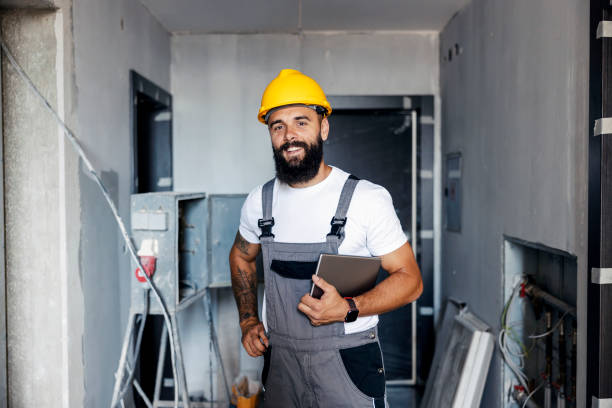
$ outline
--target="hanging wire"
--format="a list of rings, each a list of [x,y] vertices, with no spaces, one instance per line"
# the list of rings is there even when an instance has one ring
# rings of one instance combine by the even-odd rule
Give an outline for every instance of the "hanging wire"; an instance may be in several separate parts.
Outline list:
[[[145,271],[138,257],[134,246],[116,207],[107,190],[73,132],[67,126],[46,98],[41,93],[13,56],[6,44],[0,38],[0,46],[12,67],[35,95],[39,98],[43,105],[51,114],[62,130],[68,140],[84,163],[88,171],[88,175],[92,178],[101,191],[108,205],[119,228],[128,250],[137,267]],[[175,359],[175,340],[172,329],[172,321],[165,303],[158,290],[147,274],[142,274],[154,295],[161,308],[168,331],[170,339],[172,369],[175,382],[177,384],[178,377]],[[175,385],[174,390],[174,407],[178,408],[178,399],[177,386]],[[118,401],[113,401],[112,406],[116,405]],[[120,377],[123,373],[117,373]]]

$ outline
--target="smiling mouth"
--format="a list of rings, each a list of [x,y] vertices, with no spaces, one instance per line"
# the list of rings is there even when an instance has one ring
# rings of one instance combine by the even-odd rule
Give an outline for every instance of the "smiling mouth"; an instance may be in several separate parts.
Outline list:
[[[303,148],[301,147],[289,147],[291,148],[287,148],[286,151],[289,156],[295,155],[296,154],[303,150]]]

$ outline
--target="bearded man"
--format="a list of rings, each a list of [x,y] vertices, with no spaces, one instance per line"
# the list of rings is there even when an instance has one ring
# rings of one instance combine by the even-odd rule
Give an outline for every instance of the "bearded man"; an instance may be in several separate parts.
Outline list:
[[[319,85],[311,78],[295,70],[285,69],[268,85],[263,94],[258,119],[268,126],[277,176],[252,190],[243,205],[239,229],[229,257],[233,289],[237,304],[244,349],[253,357],[264,355],[264,406],[274,408],[331,407],[336,408],[387,407],[384,366],[377,333],[378,315],[398,308],[416,300],[423,291],[420,270],[395,212],[390,194],[382,187],[325,164],[322,144],[329,136],[330,126],[327,118],[333,110]],[[332,254],[381,257],[381,265],[390,275],[372,289],[354,298],[343,298],[334,286],[313,274],[320,254]],[[258,314],[256,264],[255,259],[262,250],[264,269],[264,300],[261,320]],[[309,295],[313,282],[324,291],[319,300]]]

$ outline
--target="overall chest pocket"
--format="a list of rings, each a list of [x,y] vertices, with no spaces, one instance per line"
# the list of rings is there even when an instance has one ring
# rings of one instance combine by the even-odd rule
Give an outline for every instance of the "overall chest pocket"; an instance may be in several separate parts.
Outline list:
[[[301,297],[310,292],[312,285],[312,275],[315,274],[318,262],[296,261],[288,261],[272,260],[270,268],[273,272],[280,277],[278,286],[280,290],[286,292],[279,294],[284,298],[297,306]]]
[[[311,262],[297,261],[282,261],[273,259],[269,268],[279,275],[285,278],[300,280],[311,280],[312,275],[315,274],[318,262],[316,261]]]

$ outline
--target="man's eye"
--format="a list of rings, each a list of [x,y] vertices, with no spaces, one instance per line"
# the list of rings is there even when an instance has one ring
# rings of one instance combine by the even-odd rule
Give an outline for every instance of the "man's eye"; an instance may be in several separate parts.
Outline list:
[[[282,125],[278,125],[273,127],[273,131],[278,131],[282,129]]]
[[[301,126],[305,126],[306,124],[306,122],[302,121],[298,122],[298,125]]]

